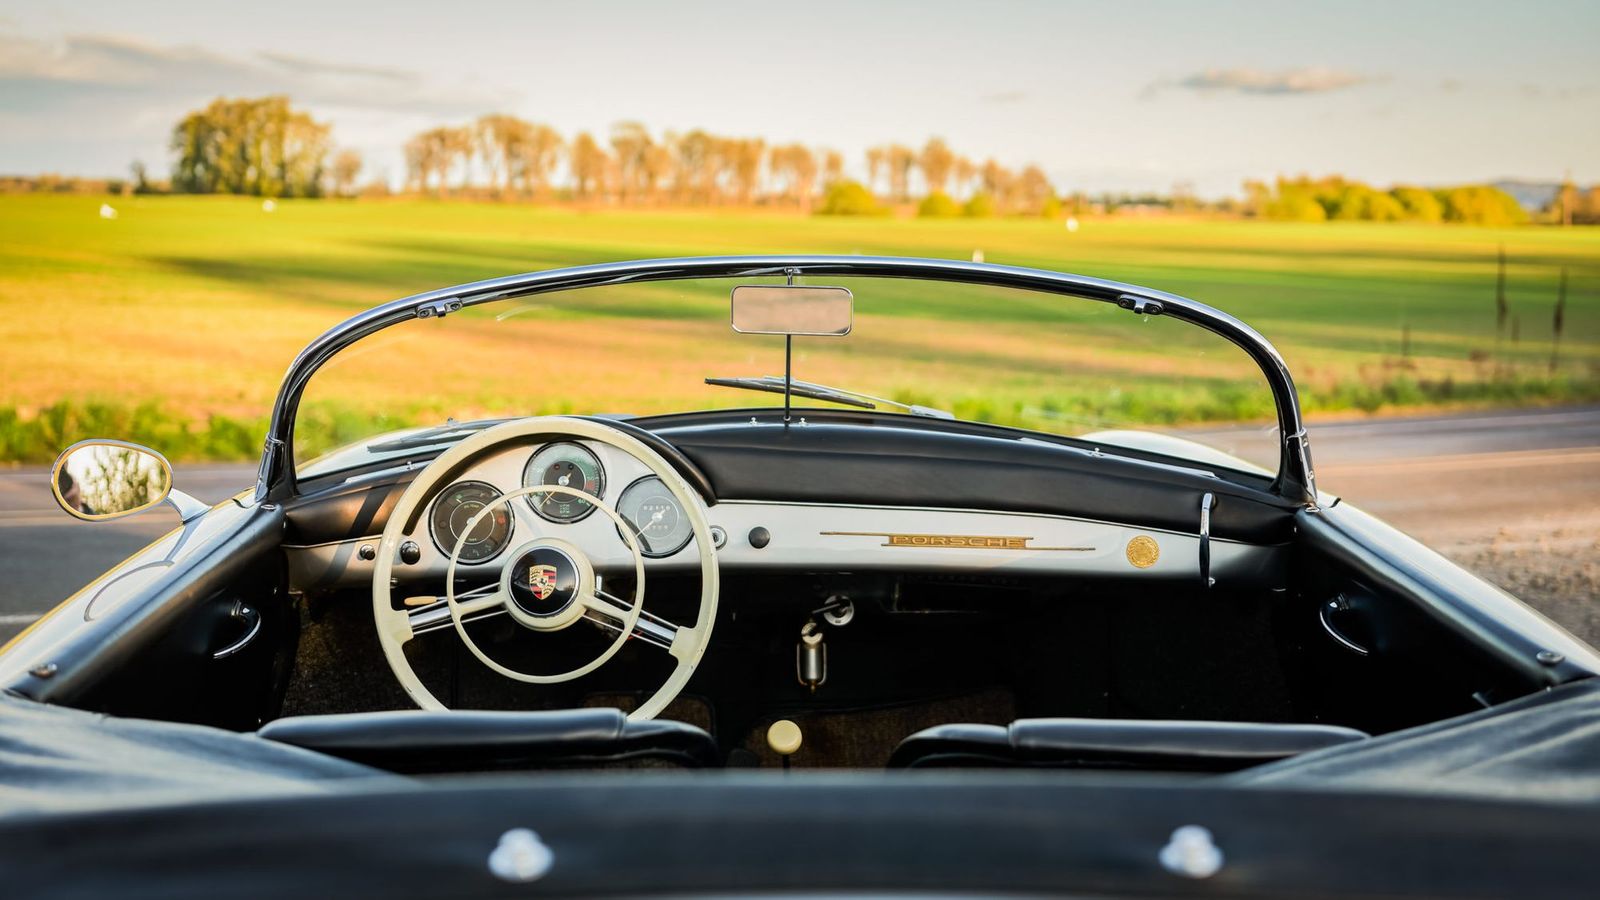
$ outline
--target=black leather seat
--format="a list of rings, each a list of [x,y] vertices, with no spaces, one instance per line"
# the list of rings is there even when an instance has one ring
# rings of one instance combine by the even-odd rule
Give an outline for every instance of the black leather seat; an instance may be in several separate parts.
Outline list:
[[[922,730],[901,741],[888,764],[893,768],[948,766],[979,767],[1033,766],[1192,772],[1229,772],[1291,757],[1305,752],[1369,738],[1366,733],[1345,727],[1305,724],[1268,724],[1210,721],[1131,720],[1054,718],[1019,720],[1008,725],[950,724]]]
[[[703,730],[685,723],[663,720],[629,721],[619,709],[584,708],[567,710],[516,712],[474,711],[398,711],[292,717],[276,720],[259,729],[258,737],[391,771],[412,773],[554,768],[579,768],[642,761],[666,762],[687,767],[716,766],[720,757],[714,740]]]

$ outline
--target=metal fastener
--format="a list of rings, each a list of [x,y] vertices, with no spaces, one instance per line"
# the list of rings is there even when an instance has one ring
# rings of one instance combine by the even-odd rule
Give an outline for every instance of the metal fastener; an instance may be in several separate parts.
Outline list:
[[[488,868],[493,875],[504,881],[518,883],[532,882],[546,875],[553,865],[553,853],[534,831],[526,828],[515,828],[504,833],[488,858]]]
[[[1214,842],[1209,829],[1196,825],[1186,825],[1176,829],[1159,854],[1159,861],[1166,870],[1182,877],[1197,879],[1208,878],[1220,870],[1223,864],[1223,854]]]
[[[1565,661],[1565,656],[1558,652],[1550,650],[1542,650],[1536,654],[1536,660],[1542,665],[1549,667],[1555,666]]]
[[[58,670],[57,664],[50,662],[35,665],[30,671],[30,674],[36,678],[45,679],[49,678],[56,674]]]

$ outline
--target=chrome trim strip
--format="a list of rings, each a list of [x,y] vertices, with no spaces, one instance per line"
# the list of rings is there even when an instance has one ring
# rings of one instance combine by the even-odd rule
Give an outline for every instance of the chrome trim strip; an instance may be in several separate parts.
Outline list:
[[[1318,615],[1319,621],[1324,631],[1336,642],[1351,652],[1364,657],[1370,655],[1370,651],[1346,637],[1331,623],[1329,616],[1329,612],[1340,607],[1340,603],[1343,599],[1342,595],[1337,599],[1320,605]]]
[[[1115,304],[1136,314],[1170,316],[1208,330],[1241,347],[1261,369],[1273,393],[1282,440],[1275,492],[1311,509],[1318,505],[1308,443],[1294,383],[1282,356],[1262,335],[1240,320],[1207,305],[1177,295],[1101,279],[1036,269],[948,260],[820,255],[816,256],[737,256],[647,260],[584,266],[520,274],[417,294],[369,309],[328,330],[300,352],[287,371],[275,401],[258,475],[256,501],[280,500],[294,495],[296,487],[292,441],[295,420],[305,387],[313,374],[340,350],[383,329],[411,319],[440,317],[466,307],[517,297],[612,284],[703,278],[780,277],[786,275],[810,275],[903,278],[1025,289]]]

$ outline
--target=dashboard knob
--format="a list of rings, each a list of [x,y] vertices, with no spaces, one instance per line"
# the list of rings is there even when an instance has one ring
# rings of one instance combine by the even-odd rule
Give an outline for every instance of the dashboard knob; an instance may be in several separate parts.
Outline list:
[[[747,539],[750,546],[755,549],[763,549],[770,543],[771,537],[769,530],[761,526],[757,526],[748,533]]]
[[[420,561],[421,555],[421,550],[419,545],[413,541],[406,541],[401,546],[399,550],[399,555],[402,562],[408,565],[413,565]]]
[[[359,546],[357,553],[359,559],[365,561],[370,561],[375,559],[376,555],[376,550],[372,544],[363,544]]]

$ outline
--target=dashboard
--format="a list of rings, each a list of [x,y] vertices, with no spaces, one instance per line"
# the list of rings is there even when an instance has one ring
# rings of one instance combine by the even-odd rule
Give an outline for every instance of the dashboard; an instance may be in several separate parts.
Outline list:
[[[1265,526],[1236,497],[1224,497],[1214,533],[1203,534],[1198,493],[1173,482],[1190,481],[1205,489],[1245,494],[1210,472],[1135,461],[1143,480],[1108,486],[1125,502],[1120,521],[1084,513],[1127,461],[1028,440],[1007,441],[1008,465],[998,466],[981,456],[996,448],[970,442],[941,445],[943,456],[831,452],[844,445],[818,427],[806,436],[752,421],[730,428],[660,431],[720,489],[706,511],[719,565],[726,569],[811,572],[876,570],[1181,580],[1186,579],[1277,581],[1287,541],[1260,538]],[[408,527],[394,575],[399,580],[443,579],[452,549],[461,543],[457,577],[492,579],[508,550],[540,537],[558,537],[580,546],[600,573],[631,571],[633,558],[614,520],[562,487],[578,489],[611,504],[632,529],[649,573],[692,573],[700,564],[686,512],[655,475],[629,455],[597,441],[564,439],[497,448],[456,471]],[[286,541],[293,584],[302,589],[357,587],[370,582],[385,504],[391,505],[417,469],[408,467],[353,475],[289,513],[303,535],[324,531],[329,509],[345,509],[337,540]],[[1028,496],[1012,499],[1001,475],[1022,477]],[[550,489],[505,501],[505,494],[530,486]],[[983,480],[949,479],[944,473],[976,472]],[[752,480],[752,490],[729,490],[742,477]],[[826,439],[825,453],[801,443]],[[1067,471],[1039,469],[1041,459]],[[899,439],[881,430],[874,442]],[[1014,508],[1025,502],[1051,510]],[[1088,464],[1090,474],[1070,470]]]

